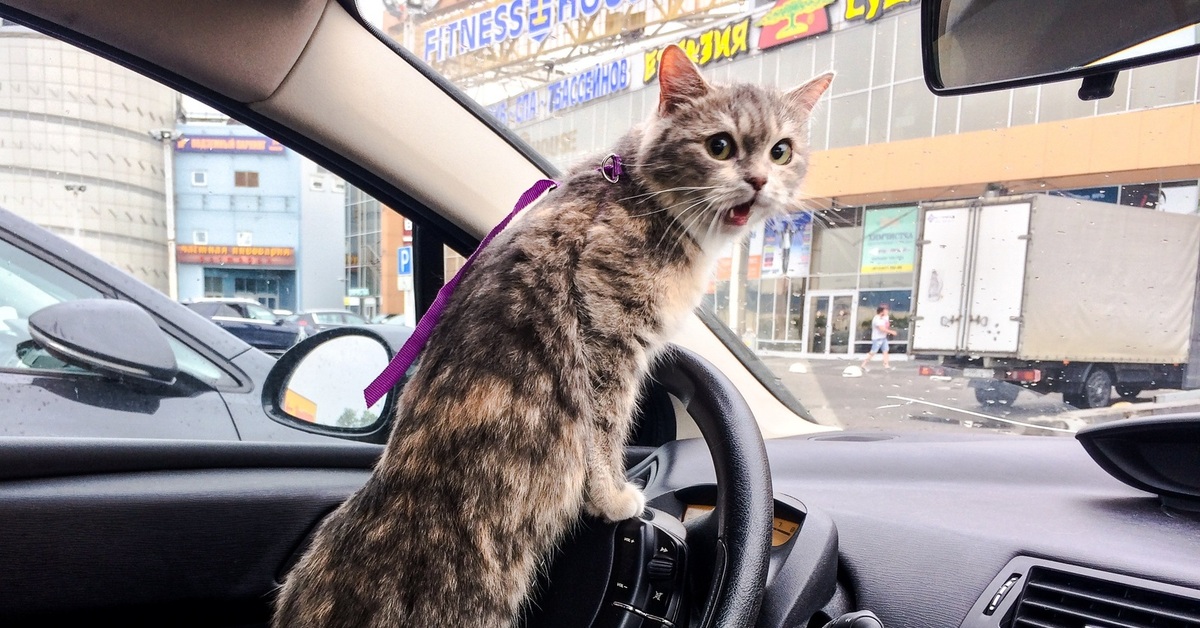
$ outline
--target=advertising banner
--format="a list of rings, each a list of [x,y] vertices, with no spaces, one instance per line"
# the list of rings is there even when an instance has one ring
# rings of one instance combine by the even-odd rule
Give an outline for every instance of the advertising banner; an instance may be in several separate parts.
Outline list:
[[[177,262],[189,264],[262,266],[275,266],[290,267],[295,265],[295,250],[291,247],[264,247],[254,246],[250,247],[219,245],[193,245],[179,244],[176,251]]]
[[[829,6],[835,0],[776,0],[775,5],[753,25],[761,28],[758,40],[758,49],[763,50],[830,31]]]
[[[748,243],[748,256],[746,274],[747,280],[755,280],[761,278],[763,252],[764,228],[756,229],[750,233]]]
[[[916,206],[866,210],[864,216],[864,234],[861,263],[861,274],[870,274],[912,272],[914,266],[918,211]]]
[[[776,218],[768,221],[764,228],[761,274],[763,278],[783,277],[803,277],[808,275],[810,271],[812,236],[812,212],[801,212],[789,215],[785,218]]]
[[[701,68],[720,60],[735,58],[749,51],[750,17],[742,20],[709,29],[695,36],[685,38],[675,42]],[[643,56],[644,60],[643,82],[648,83],[657,77],[658,67],[662,49],[665,45],[659,48],[645,51]]]
[[[175,147],[176,152],[209,153],[273,154],[284,154],[285,150],[283,145],[272,139],[260,136],[186,136],[176,140]]]

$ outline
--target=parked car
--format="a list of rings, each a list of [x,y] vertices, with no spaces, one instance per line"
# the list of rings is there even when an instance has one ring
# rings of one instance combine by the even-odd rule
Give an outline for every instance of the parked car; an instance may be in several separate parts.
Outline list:
[[[312,333],[317,331],[349,325],[364,325],[368,322],[359,315],[349,311],[332,309],[323,309],[319,310],[306,310],[292,314],[284,319]]]
[[[294,360],[280,363],[191,310],[45,229],[0,208],[0,408],[0,438],[54,437],[59,438],[160,439],[216,441],[256,440],[306,442],[336,440],[264,410],[263,392],[272,368],[286,369]],[[386,326],[368,326],[363,333],[386,337],[398,348],[411,333]],[[225,302],[209,301],[196,306],[231,309]]]
[[[296,323],[278,317],[270,310],[253,300],[237,298],[206,298],[183,303],[190,309],[208,318],[221,327],[253,346],[269,354],[277,357],[308,335],[306,329]]]
[[[678,337],[679,350],[663,357],[640,402],[639,432],[625,450],[629,478],[643,485],[653,511],[621,528],[581,522],[528,614],[563,612],[588,618],[539,624],[586,628],[602,610],[617,616],[612,625],[666,625],[635,605],[654,602],[648,590],[610,604],[608,574],[642,584],[687,580],[663,602],[692,619],[675,625],[776,628],[859,626],[980,628],[1200,626],[1200,497],[1195,413],[1110,424],[1104,444],[1118,454],[1098,464],[1074,437],[1073,418],[1050,425],[981,413],[968,389],[890,370],[842,380],[842,364],[793,359],[772,372],[712,311],[701,310]],[[22,298],[3,314],[19,365],[1,368],[0,465],[0,616],[6,626],[113,625],[264,626],[270,620],[272,596],[314,529],[370,476],[391,425],[389,413],[334,405],[333,419],[321,420],[320,384],[336,385],[350,399],[361,390],[346,361],[356,328],[332,329],[302,342],[275,362],[158,293],[28,223],[0,213],[0,232],[10,251],[0,298]],[[762,46],[734,60],[715,59],[761,36],[784,58],[772,57],[770,77],[809,76],[836,63],[845,88],[817,109],[828,119],[845,110],[850,124],[833,128],[811,167],[860,171],[863,185],[894,180],[904,158],[935,176],[891,202],[916,202],[919,194],[970,197],[993,187],[976,173],[1011,172],[1011,184],[1039,190],[1050,167],[1064,186],[1124,153],[1138,166],[1113,177],[1198,177],[1195,59],[1179,75],[1105,66],[1097,42],[1135,43],[1196,22],[1193,3],[1087,3],[1053,0],[879,2],[854,0],[832,34],[796,41],[830,17],[827,5],[801,13],[763,3],[722,32],[696,33],[707,9],[688,3],[677,16],[650,23],[651,3],[623,3],[633,14],[605,21],[571,3],[541,5],[547,17],[572,7],[584,38],[627,24],[631,35],[603,41],[598,51],[636,54],[639,102],[654,107],[654,42],[682,39],[715,60],[709,72],[723,77],[766,54]],[[559,174],[532,146],[376,27],[351,1],[260,2],[0,0],[0,16],[101,54],[186,92],[293,147],[414,221],[417,288],[423,260],[438,259],[433,277],[442,276],[442,245],[467,254],[534,180]],[[823,258],[816,244],[803,252],[821,272],[794,278],[781,263],[753,295],[714,286],[714,303],[735,313],[761,299],[783,339],[805,333],[778,311],[810,297],[815,310],[853,312],[859,287],[886,288],[910,279],[896,269],[919,244],[901,228],[917,215],[868,222],[857,196],[813,200],[833,208],[817,222],[851,253]],[[150,316],[170,346],[181,373],[169,384],[160,360],[142,377],[65,362],[63,347],[19,335],[59,301],[129,300]],[[422,37],[403,24],[402,34],[444,57],[486,47],[502,13],[513,30],[497,53],[579,51],[543,31],[535,43],[524,38],[528,5],[459,3],[439,10],[388,1],[388,19],[415,14],[435,22]],[[961,96],[936,101],[916,75],[892,84],[898,65],[920,74],[918,22],[879,14],[887,9],[925,14],[925,70],[936,69],[938,18],[955,19],[983,40],[977,71],[1023,70],[1012,90],[977,94],[969,78]],[[1086,118],[1063,144],[1037,143],[1068,123],[1072,106],[1104,113],[1094,101],[1053,109],[1035,86],[1065,68],[1087,77],[1085,96],[1120,85],[1152,100],[1185,94],[1187,105],[1154,109],[1124,126],[1129,97],[1107,105],[1121,112]],[[589,110],[583,124],[565,129],[561,110],[532,141],[543,147],[574,146],[587,134],[633,123],[628,100],[624,110]],[[871,117],[896,124],[927,123],[922,138],[894,137],[873,148],[835,142],[840,132],[876,133]],[[556,84],[553,106],[573,107],[611,88],[606,71]],[[1146,311],[1147,323],[1122,339],[1143,345],[1149,329],[1191,324],[1197,310]],[[474,538],[486,522],[467,517],[430,523],[431,542]],[[498,55],[444,66],[469,78],[506,72]],[[11,123],[40,124],[88,105],[85,93],[77,103]],[[802,406],[781,380],[824,369],[836,377],[797,384]],[[893,411],[904,419],[880,428],[837,432],[838,425],[870,425]],[[947,58],[971,59],[969,41],[943,46]],[[323,366],[304,386],[286,386],[306,365]],[[144,342],[133,327],[110,336],[120,346]],[[1128,300],[1158,285],[1147,275],[1128,287]],[[60,188],[62,178],[27,166],[19,170]],[[444,464],[480,465],[466,450]],[[752,256],[746,248],[725,269],[731,274]],[[535,73],[559,81],[552,58]],[[1065,310],[1076,304],[1074,292],[1055,295]],[[532,97],[513,116],[545,107]],[[481,360],[511,359],[474,346]],[[1191,155],[1188,164],[1163,163],[1167,155]],[[643,550],[613,558],[613,544]],[[712,12],[726,17],[739,7],[724,3]],[[652,544],[677,534],[685,546]],[[883,623],[851,615],[872,610]],[[1129,234],[1144,228],[1131,213]],[[99,307],[96,319],[122,313]]]

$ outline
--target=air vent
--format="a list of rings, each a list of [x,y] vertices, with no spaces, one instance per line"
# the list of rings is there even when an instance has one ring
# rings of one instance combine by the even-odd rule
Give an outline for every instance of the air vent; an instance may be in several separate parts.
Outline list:
[[[1017,603],[1010,623],[1005,625],[1009,628],[1200,628],[1200,599],[1187,597],[1043,567],[1032,567],[1029,572],[1028,580]]]

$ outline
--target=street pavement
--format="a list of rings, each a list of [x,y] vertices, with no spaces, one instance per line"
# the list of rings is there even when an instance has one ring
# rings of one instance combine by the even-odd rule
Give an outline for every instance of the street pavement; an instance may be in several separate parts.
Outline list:
[[[859,365],[859,360],[813,359],[768,356],[761,358],[819,421],[837,424],[848,430],[905,432],[1012,433],[1052,436],[1070,436],[1087,422],[1072,418],[1078,412],[1063,402],[1059,394],[1040,394],[1023,389],[1012,407],[995,406],[981,407],[965,378],[937,379],[918,375],[919,362],[892,360],[892,370],[885,370],[877,356],[862,377],[844,377],[846,367]]]

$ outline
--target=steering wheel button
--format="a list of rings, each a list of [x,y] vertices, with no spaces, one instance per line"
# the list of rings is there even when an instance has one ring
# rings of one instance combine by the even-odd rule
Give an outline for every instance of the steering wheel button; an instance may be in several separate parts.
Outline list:
[[[672,591],[668,588],[652,585],[649,590],[645,604],[640,608],[647,614],[659,618],[670,618],[671,615],[670,610],[674,596]]]
[[[625,604],[615,603],[604,609],[593,625],[596,628],[643,628],[646,619],[634,609]]]

